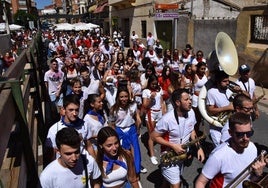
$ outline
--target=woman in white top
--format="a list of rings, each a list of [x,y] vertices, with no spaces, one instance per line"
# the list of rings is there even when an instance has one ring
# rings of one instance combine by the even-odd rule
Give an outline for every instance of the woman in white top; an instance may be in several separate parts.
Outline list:
[[[165,109],[165,104],[163,100],[163,92],[161,88],[158,83],[158,79],[157,76],[153,75],[151,76],[150,76],[148,80],[148,84],[147,88],[143,90],[142,95],[143,103],[143,107],[146,112],[146,116],[145,118],[148,131],[149,135],[148,144],[149,149],[149,153],[152,164],[157,165],[158,163],[157,159],[154,152],[154,144],[152,139],[151,138],[151,134],[154,129],[156,124],[160,119],[161,118],[163,113],[165,113],[166,107]]]
[[[125,150],[121,147],[120,142],[118,135],[114,129],[110,127],[103,127],[99,132],[97,137],[98,141],[98,152],[96,161],[101,171],[103,183],[103,188],[129,188],[127,187],[139,188],[138,179],[137,174],[136,176],[133,158],[129,151]]]
[[[195,126],[195,130],[198,135],[199,132],[199,124],[200,126],[202,116],[201,115],[198,108],[198,98],[201,88],[204,86],[208,79],[206,75],[206,63],[203,62],[199,62],[196,66],[197,69],[196,72],[194,80],[192,101],[192,105],[194,112],[195,110],[196,118],[197,122]]]
[[[100,129],[105,126],[106,121],[103,115],[103,110],[102,112],[103,107],[103,103],[101,97],[97,94],[90,94],[84,103],[84,115],[85,113],[84,120],[88,126],[88,128],[92,136],[91,135],[90,141],[93,146],[94,151],[93,152],[94,154],[97,148],[97,135]]]
[[[139,143],[138,136],[138,130],[140,129],[141,121],[138,108],[136,103],[131,101],[129,91],[127,86],[119,86],[117,93],[116,99],[115,103],[111,109],[109,116],[109,120],[110,126],[114,127],[118,135],[123,148],[131,151],[134,157],[136,174],[139,174],[141,169],[141,156]]]
[[[142,75],[141,73],[140,79],[142,87],[142,89],[145,89],[147,86],[148,78],[152,75],[156,75],[156,72],[154,66],[150,63],[146,65],[145,71]]]

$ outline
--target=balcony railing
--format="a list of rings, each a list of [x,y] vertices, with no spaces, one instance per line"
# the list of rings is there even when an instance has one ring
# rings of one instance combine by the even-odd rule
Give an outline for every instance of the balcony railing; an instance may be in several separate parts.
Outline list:
[[[250,42],[265,44],[268,44],[268,15],[254,15],[252,16],[251,17],[251,38]]]

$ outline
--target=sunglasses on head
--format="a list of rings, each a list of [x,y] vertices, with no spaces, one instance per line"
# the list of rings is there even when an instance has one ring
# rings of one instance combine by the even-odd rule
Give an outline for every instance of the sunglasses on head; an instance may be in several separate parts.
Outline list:
[[[244,132],[235,132],[236,137],[238,138],[242,138],[246,135],[247,138],[249,138],[253,136],[254,132],[254,130],[250,130],[252,131]]]

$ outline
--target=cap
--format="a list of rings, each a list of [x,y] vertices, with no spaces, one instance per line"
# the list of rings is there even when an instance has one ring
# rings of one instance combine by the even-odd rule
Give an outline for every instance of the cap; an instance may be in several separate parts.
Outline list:
[[[239,69],[239,73],[242,73],[250,71],[250,69],[249,65],[244,64],[240,66]]]

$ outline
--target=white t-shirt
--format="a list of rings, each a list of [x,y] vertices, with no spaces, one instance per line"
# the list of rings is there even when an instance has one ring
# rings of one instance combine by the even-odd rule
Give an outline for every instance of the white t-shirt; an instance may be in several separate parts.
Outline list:
[[[48,83],[48,91],[49,95],[54,94],[57,92],[60,85],[63,82],[64,74],[63,72],[59,70],[58,72],[53,72],[55,71],[47,70],[49,71],[45,72],[44,79],[44,81]]]
[[[91,135],[95,137],[96,137],[99,131],[103,126],[104,128],[104,125],[99,121],[92,118],[89,114],[85,114],[84,119],[85,123],[86,121]]]
[[[149,37],[151,36],[147,36],[147,45],[149,46],[153,46],[155,42],[155,40],[153,36]]]
[[[73,168],[68,168],[64,167],[59,163],[57,159],[50,163],[43,171],[40,176],[40,180],[42,188],[84,188],[86,185],[86,179],[84,167],[82,157],[80,156],[76,166]],[[87,164],[88,177],[89,181],[88,182],[89,188],[91,187],[90,180],[91,179],[96,179],[100,177],[101,173],[95,160],[95,159],[88,154],[86,154]]]
[[[48,46],[48,47],[51,51],[56,52],[56,47],[54,43],[52,42],[50,42]]]
[[[49,147],[57,148],[56,143],[56,135],[58,131],[68,126],[64,125],[61,119],[60,121],[51,126],[48,132],[48,134],[46,140],[46,146]],[[80,124],[82,125],[74,127],[78,133],[82,136],[83,140],[87,140],[93,136],[90,133],[87,123],[82,120],[81,121],[85,122]],[[83,141],[81,144],[81,149],[83,146]]]
[[[97,80],[91,79],[90,83],[88,87],[83,88],[83,99],[85,100],[87,99],[89,94],[100,94],[99,89],[100,80]]]
[[[154,50],[152,54],[148,51],[147,51],[145,55],[145,57],[146,57],[150,58],[151,62],[156,62],[157,55],[156,54]]]
[[[227,121],[223,127],[221,131],[221,137],[220,141],[223,142],[227,141],[231,136],[230,137],[229,130],[229,122],[227,119]]]
[[[161,110],[162,105],[161,102],[161,98],[163,94],[163,90],[162,89],[158,92],[156,92],[156,94],[154,98],[155,99],[155,103],[153,106],[152,105],[150,109],[153,110]],[[144,89],[142,93],[142,98],[150,98],[152,91],[148,89]]]
[[[141,53],[138,49],[137,51],[133,50],[133,53],[136,61],[140,62],[141,54]]]
[[[219,91],[218,88],[212,88],[208,90],[207,97],[206,105],[210,105],[218,107],[222,107],[226,106],[230,104],[230,101],[228,100],[231,96],[232,94],[231,90],[227,89],[225,92],[225,93]],[[221,136],[221,127],[217,127],[212,125],[210,127],[210,134],[213,142],[216,146],[220,144]]]
[[[224,178],[222,184],[223,185],[219,185],[216,187],[224,187],[230,182],[242,171],[257,157],[257,150],[255,145],[251,142],[249,142],[249,144],[247,148],[245,148],[244,152],[240,154],[235,152],[229,145],[226,141],[213,150],[208,159],[205,165],[203,166],[202,173],[206,178],[210,179],[217,178],[219,179]],[[238,188],[242,188],[242,183],[241,183],[236,187]],[[245,180],[249,178],[247,176],[247,178]]]
[[[239,79],[234,83],[237,83],[240,87],[242,90],[246,91],[250,94],[251,100],[253,97],[253,95],[256,88],[255,81],[251,78],[249,78],[249,80],[243,84],[243,82]]]
[[[161,72],[163,69],[164,64],[163,59],[164,58],[159,58],[157,57],[155,58],[156,64],[155,70],[158,72]]]
[[[198,79],[196,83],[194,83],[193,90],[192,106],[195,107],[199,106],[198,105],[198,96],[194,94],[196,90],[197,91],[199,92],[203,86],[204,86],[208,79],[207,80],[207,76],[204,75],[201,79],[196,75],[197,79]]]
[[[107,48],[106,50],[105,45],[103,45],[100,47],[100,51],[104,54],[107,54],[109,58],[110,61],[111,59],[112,56],[111,56],[114,52],[114,47],[110,45],[109,46],[108,50]]]
[[[209,88],[207,95],[207,99],[206,104],[209,105],[213,105],[217,107],[223,107],[229,105],[230,103],[229,99],[232,95],[232,94],[231,90],[227,89],[225,93],[221,92],[216,88],[211,88],[210,90]]]
[[[197,65],[198,63],[197,59],[195,57],[192,61],[192,65]],[[204,58],[202,58],[202,62],[206,63],[206,59]]]
[[[148,77],[146,80],[145,73],[142,73],[140,77],[141,84],[143,88],[147,87],[148,79]]]
[[[179,61],[171,61],[173,62],[169,64],[170,68],[174,70],[173,71],[182,73],[184,69],[184,64]]]
[[[142,104],[142,100],[141,96],[142,92],[142,87],[140,83],[136,82],[132,82],[130,83],[131,85],[132,90],[133,94],[134,95],[138,95],[140,96],[135,96],[134,98],[135,102],[139,105]]]
[[[137,34],[133,35],[132,33],[130,37],[131,39],[131,40],[135,42],[138,38],[139,38]]]
[[[172,110],[165,114],[156,125],[155,130],[157,132],[163,134],[168,132],[169,139],[168,139],[170,143],[183,144],[189,142],[190,136],[192,132],[194,129],[194,125],[196,124],[196,120],[194,111],[191,109],[188,113],[188,117],[178,117],[179,126],[175,118],[174,114],[174,110]]]
[[[136,113],[137,109],[137,105],[138,104],[134,103],[126,110],[125,110],[121,108],[119,108],[119,110],[116,115],[116,119],[115,124],[117,127],[124,128],[124,131],[126,131],[130,130],[125,128],[130,128],[135,122],[134,117]]]

